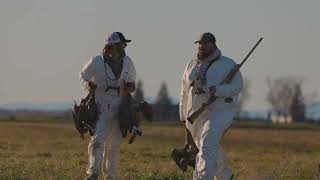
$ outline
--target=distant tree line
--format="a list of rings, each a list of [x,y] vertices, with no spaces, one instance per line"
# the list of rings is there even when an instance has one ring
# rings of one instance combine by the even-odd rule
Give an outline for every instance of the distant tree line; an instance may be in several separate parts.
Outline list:
[[[313,121],[306,118],[306,108],[316,103],[316,93],[306,93],[303,89],[303,78],[291,76],[286,76],[288,77],[267,78],[267,85],[268,89],[266,97],[267,102],[270,104],[270,110],[267,119],[271,120],[275,117],[279,119],[287,118],[294,122]],[[167,83],[163,81],[160,85],[158,93],[156,98],[152,105],[155,121],[179,121],[179,105],[173,102],[169,94]],[[21,119],[21,117],[42,117],[40,118],[51,117],[54,119],[67,119],[71,118],[71,114],[68,109],[64,112],[46,112],[35,110],[29,111],[25,110],[13,111],[0,109],[0,119]],[[248,113],[244,113],[243,108],[250,96],[250,84],[249,80],[245,78],[243,88],[239,95],[238,102],[236,109],[237,114],[235,119],[242,120],[249,119]],[[143,88],[143,82],[139,80],[135,91],[133,95],[136,100],[141,102],[145,100],[145,96]]]
[[[301,122],[306,120],[306,109],[309,104],[315,103],[316,95],[315,93],[307,94],[303,91],[303,78],[299,77],[291,76],[285,77],[280,77],[272,79],[267,77],[267,83],[268,91],[266,97],[267,102],[269,103],[271,108],[268,114],[279,117],[289,117],[295,122]],[[155,101],[153,105],[155,117],[156,120],[179,120],[179,108],[178,104],[173,104],[172,100],[169,94],[167,84],[164,82],[162,82],[157,96]],[[243,88],[238,98],[238,102],[236,108],[237,113],[236,118],[237,120],[241,115],[243,116],[243,108],[245,104],[248,100],[250,96],[249,87],[250,89],[250,81],[245,78]],[[137,88],[134,95],[135,98],[140,101],[144,100],[143,82],[140,79],[137,84]],[[245,119],[246,117],[241,117],[240,119]]]

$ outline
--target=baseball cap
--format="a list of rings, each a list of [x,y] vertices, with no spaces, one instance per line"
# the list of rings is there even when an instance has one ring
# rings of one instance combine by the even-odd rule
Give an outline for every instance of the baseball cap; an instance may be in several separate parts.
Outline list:
[[[111,33],[111,34],[107,36],[105,40],[106,44],[111,45],[123,42],[127,43],[131,42],[131,40],[127,40],[121,32],[115,32]]]
[[[202,43],[211,42],[215,43],[216,42],[216,38],[215,37],[212,33],[208,32],[202,34],[201,35],[198,41],[194,42],[197,43]]]

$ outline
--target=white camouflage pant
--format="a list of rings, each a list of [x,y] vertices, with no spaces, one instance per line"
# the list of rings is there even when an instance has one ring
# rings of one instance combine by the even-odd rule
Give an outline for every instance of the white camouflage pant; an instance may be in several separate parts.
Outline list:
[[[114,113],[117,106],[116,103],[111,104],[105,103],[101,105],[99,109],[101,112],[98,119],[95,130],[95,134],[91,138],[88,146],[88,150],[89,162],[87,170],[87,174],[91,175],[92,174],[98,174],[99,176],[101,170],[104,157],[106,158],[106,162],[104,172],[104,176],[106,180],[111,180],[116,178],[117,170],[117,166],[119,161],[120,155],[120,147],[122,140],[122,136],[119,128],[118,119],[114,118]]]
[[[188,122],[185,124],[190,131],[197,146],[199,150],[196,159],[196,164],[195,169],[193,175],[193,180],[211,180],[214,178],[220,180],[229,180],[232,175],[232,171],[227,167],[226,160],[223,150],[220,144],[220,141],[225,131],[228,129],[232,122],[235,113],[231,110],[223,110],[208,112],[204,112],[192,125]]]

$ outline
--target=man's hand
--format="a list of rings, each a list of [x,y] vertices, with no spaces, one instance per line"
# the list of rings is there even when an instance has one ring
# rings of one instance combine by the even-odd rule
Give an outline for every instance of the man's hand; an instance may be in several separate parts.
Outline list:
[[[97,85],[95,85],[92,81],[88,81],[89,92],[91,93],[94,92],[97,87]]]
[[[209,94],[211,95],[215,95],[216,91],[216,86],[212,86],[208,88]]]
[[[132,93],[135,89],[135,83],[133,82],[126,82],[126,90],[130,93]]]

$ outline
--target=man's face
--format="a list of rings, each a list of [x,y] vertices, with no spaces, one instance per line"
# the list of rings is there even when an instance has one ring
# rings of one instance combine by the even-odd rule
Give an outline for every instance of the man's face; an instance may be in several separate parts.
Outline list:
[[[199,42],[198,45],[199,43],[198,50],[198,56],[203,59],[204,58],[208,57],[216,48],[216,47],[215,43],[211,42]]]
[[[120,48],[121,50],[121,48],[120,44],[113,44],[115,45],[110,45],[108,48],[108,52],[112,57],[114,59],[118,59],[120,57],[121,53]]]

